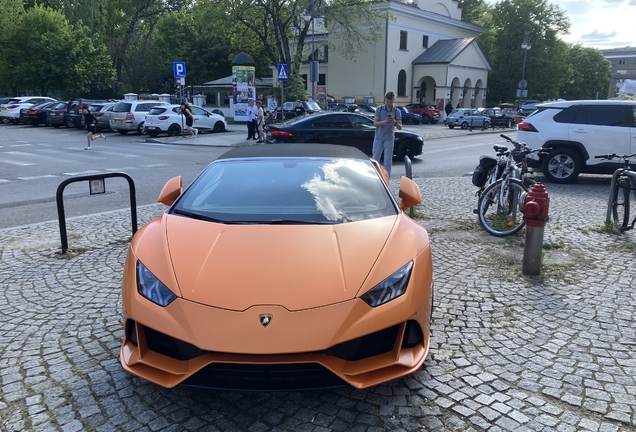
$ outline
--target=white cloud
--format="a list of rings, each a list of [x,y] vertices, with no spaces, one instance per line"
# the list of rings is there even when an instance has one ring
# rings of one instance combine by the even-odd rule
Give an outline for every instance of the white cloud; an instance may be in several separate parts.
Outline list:
[[[593,32],[586,34],[581,35],[579,40],[585,40],[590,42],[597,41],[605,41],[612,38],[616,37],[618,35],[616,31],[612,31],[611,33],[602,33],[597,30],[594,30]]]

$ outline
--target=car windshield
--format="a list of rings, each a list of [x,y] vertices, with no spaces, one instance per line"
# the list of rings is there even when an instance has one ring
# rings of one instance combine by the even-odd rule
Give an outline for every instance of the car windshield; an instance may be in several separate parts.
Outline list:
[[[99,112],[103,107],[103,105],[91,105],[88,107],[90,112]]]
[[[62,103],[58,103],[52,107],[52,110],[65,109],[67,107],[67,103],[65,102],[60,102]]]
[[[315,102],[307,102],[307,105],[310,110],[320,111],[321,109],[319,105]]]
[[[357,221],[395,215],[398,211],[393,200],[370,161],[349,159],[281,157],[277,158],[229,159],[212,163],[183,194],[172,209],[171,213],[199,219],[222,223],[273,224],[332,224]]]
[[[151,115],[158,115],[163,113],[168,110],[167,109],[163,107],[155,107],[151,109],[148,114]],[[174,108],[171,110],[173,111],[176,113],[178,107]]]

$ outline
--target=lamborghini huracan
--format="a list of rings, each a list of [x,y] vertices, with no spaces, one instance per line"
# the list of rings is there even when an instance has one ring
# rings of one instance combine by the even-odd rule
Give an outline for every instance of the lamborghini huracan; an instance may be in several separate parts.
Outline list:
[[[284,390],[348,385],[362,389],[412,373],[422,366],[428,353],[433,296],[431,247],[426,229],[406,215],[404,210],[421,203],[421,191],[411,179],[401,177],[398,199],[393,197],[385,169],[356,148],[322,144],[274,144],[236,148],[215,159],[183,192],[181,176],[167,181],[157,200],[169,206],[166,212],[140,229],[132,239],[126,259],[122,287],[124,337],[119,357],[124,370],[169,389],[179,384],[223,389]]]

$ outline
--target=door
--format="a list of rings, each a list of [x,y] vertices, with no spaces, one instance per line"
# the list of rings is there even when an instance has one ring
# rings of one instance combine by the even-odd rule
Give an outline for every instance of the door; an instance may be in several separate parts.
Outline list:
[[[365,154],[372,155],[372,149],[375,136],[375,128],[373,120],[365,116],[359,115],[349,115],[352,127],[352,137],[351,144],[365,153]]]

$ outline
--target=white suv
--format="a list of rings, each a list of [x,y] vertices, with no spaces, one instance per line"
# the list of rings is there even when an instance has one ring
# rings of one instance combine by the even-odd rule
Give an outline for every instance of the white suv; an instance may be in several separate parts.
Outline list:
[[[517,140],[526,143],[532,150],[541,147],[550,149],[550,153],[534,160],[530,165],[540,167],[548,180],[557,183],[570,183],[575,181],[580,173],[611,173],[622,164],[619,160],[607,161],[594,157],[614,153],[622,155],[636,152],[636,101],[606,100],[590,100],[588,101],[568,101],[540,104],[535,112],[518,124]]]
[[[115,104],[110,115],[110,128],[124,135],[131,131],[135,131],[140,134],[146,134],[144,124],[145,118],[148,113],[153,107],[163,105],[169,105],[165,102],[152,100],[128,100],[118,102]]]

